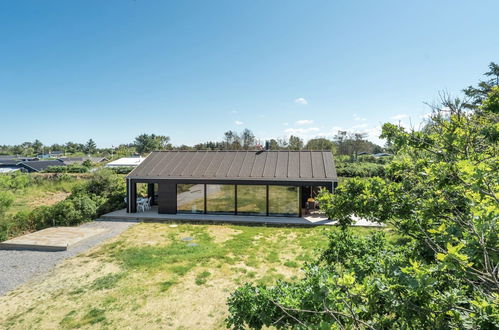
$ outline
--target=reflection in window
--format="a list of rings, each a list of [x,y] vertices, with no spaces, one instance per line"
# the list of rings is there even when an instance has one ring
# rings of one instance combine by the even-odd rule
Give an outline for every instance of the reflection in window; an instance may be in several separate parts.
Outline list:
[[[207,184],[207,213],[231,214],[235,213],[235,185],[215,185]]]
[[[177,184],[177,211],[180,213],[204,213],[204,184]]]
[[[299,216],[299,192],[298,187],[288,186],[275,186],[269,185],[269,214],[275,216]]]
[[[238,214],[265,215],[266,215],[266,186],[262,185],[237,185],[237,210]]]

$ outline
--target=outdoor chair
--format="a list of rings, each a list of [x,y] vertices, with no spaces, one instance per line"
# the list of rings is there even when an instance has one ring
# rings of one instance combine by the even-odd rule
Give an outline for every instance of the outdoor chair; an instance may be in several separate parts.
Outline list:
[[[145,204],[145,208],[148,210],[152,209],[151,208],[151,203],[152,197],[150,197],[146,200]]]

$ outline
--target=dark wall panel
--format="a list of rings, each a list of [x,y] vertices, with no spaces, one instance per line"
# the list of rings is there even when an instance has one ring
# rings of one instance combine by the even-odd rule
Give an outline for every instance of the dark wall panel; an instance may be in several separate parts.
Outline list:
[[[158,213],[163,214],[175,214],[177,209],[177,205],[176,204],[177,200],[176,191],[176,183],[159,183],[158,194]]]

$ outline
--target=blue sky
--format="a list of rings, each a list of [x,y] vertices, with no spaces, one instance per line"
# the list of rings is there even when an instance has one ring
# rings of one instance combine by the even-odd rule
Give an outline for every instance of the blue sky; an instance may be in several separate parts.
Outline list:
[[[0,144],[16,144],[37,138],[46,144],[69,141],[82,142],[92,138],[102,147],[131,142],[140,133],[168,134],[175,145],[222,139],[223,131],[250,128],[261,139],[295,134],[307,139],[317,136],[332,136],[340,129],[365,132],[376,142],[381,124],[387,121],[417,124],[428,109],[422,102],[436,100],[439,89],[457,93],[466,86],[477,82],[491,61],[499,62],[499,1],[428,1],[332,1],[232,1],[165,1],[139,0],[23,1],[0,1]]]

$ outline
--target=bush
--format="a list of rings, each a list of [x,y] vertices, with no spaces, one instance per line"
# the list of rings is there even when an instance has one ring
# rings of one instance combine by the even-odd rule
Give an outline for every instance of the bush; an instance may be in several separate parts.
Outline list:
[[[6,190],[18,190],[23,189],[27,187],[32,183],[32,179],[30,175],[25,173],[15,172],[17,173],[9,174],[4,174],[0,175],[0,188],[2,188]]]
[[[75,164],[70,164],[72,165],[64,166],[51,166],[47,168],[44,172],[49,173],[85,173],[89,172],[89,167],[81,165]]]
[[[102,170],[94,173],[88,181],[73,188],[71,195],[63,201],[51,206],[44,206],[38,207],[29,212],[20,212],[10,218],[4,218],[0,223],[0,239],[3,240],[23,233],[42,229],[53,226],[70,226],[77,225],[83,222],[90,221],[104,213],[110,212],[124,207],[124,198],[126,195],[126,187],[123,177],[109,170]],[[8,192],[0,192],[0,215],[5,212],[12,202],[12,194]],[[61,174],[54,178],[62,180],[68,177],[73,179],[66,174]]]
[[[135,168],[133,167],[111,167],[110,170],[117,174],[128,174]]]
[[[385,166],[381,164],[372,163],[364,162],[350,162],[346,163],[337,163],[337,175],[340,177],[376,177],[374,176],[385,177]]]

